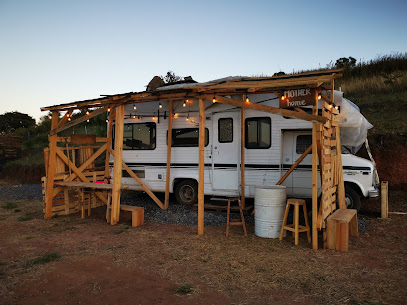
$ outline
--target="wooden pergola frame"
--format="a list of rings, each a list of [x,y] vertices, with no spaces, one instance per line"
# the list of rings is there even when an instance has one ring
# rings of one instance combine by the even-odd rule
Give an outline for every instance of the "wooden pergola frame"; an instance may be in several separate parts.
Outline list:
[[[133,92],[41,108],[42,111],[52,111],[51,130],[49,134],[49,150],[46,167],[45,218],[49,219],[52,215],[53,199],[62,188],[55,186],[55,174],[57,158],[61,160],[73,171],[64,181],[76,180],[86,183],[90,182],[83,172],[102,152],[106,151],[104,177],[109,176],[109,164],[110,156],[114,157],[111,215],[110,223],[114,226],[119,220],[122,167],[128,172],[156,203],[162,209],[167,209],[169,205],[171,145],[173,114],[173,102],[186,99],[199,99],[199,168],[198,191],[198,235],[204,234],[204,152],[205,124],[205,100],[211,101],[215,97],[217,102],[241,108],[241,121],[244,122],[246,108],[295,118],[312,122],[312,145],[282,178],[277,184],[281,184],[306,155],[312,151],[312,231],[313,249],[318,249],[318,239],[317,230],[325,229],[325,220],[339,204],[340,208],[345,208],[339,129],[339,125],[336,116],[339,112],[332,106],[334,102],[334,80],[342,75],[340,70],[321,71],[284,76],[228,79],[196,84],[178,88],[162,87],[155,91]],[[167,161],[165,199],[163,204],[132,170],[122,160],[125,105],[158,101],[163,102],[167,101],[169,107]],[[57,134],[90,118],[105,112],[110,112],[107,137],[101,140],[105,143],[80,167],[76,167],[56,144],[62,139]],[[246,94],[272,93],[279,97],[284,90],[306,87],[315,89],[314,104],[311,115],[298,108],[292,110],[246,102]],[[243,205],[245,196],[245,150],[244,145],[245,131],[244,124],[241,124],[240,188]],[[97,109],[90,114],[73,121],[67,121],[73,110],[90,109]],[[321,208],[317,209],[317,180],[318,160],[319,161],[322,189]],[[322,95],[322,115],[318,115],[318,93],[331,90],[330,96]],[[114,152],[112,148],[112,128],[114,119],[115,123]],[[95,195],[103,202],[107,202],[102,192]],[[61,111],[67,111],[60,120],[59,117]],[[238,99],[230,97],[242,96]]]

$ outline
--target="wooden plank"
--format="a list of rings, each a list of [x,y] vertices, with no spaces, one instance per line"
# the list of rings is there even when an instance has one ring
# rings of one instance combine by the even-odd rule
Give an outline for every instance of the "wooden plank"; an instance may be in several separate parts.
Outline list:
[[[115,140],[115,148],[114,161],[113,178],[112,201],[111,225],[115,225],[119,221],[120,211],[120,193],[121,189],[122,167],[123,139],[124,127],[124,120],[125,106],[121,105],[116,108]]]
[[[318,193],[317,186],[318,188],[317,175],[318,162],[317,149],[317,125],[314,121],[312,132],[312,246],[313,250],[318,250],[318,233],[317,229],[318,211],[317,204],[318,206]],[[316,105],[313,106],[313,113],[315,116],[318,112],[318,100],[317,93],[315,93],[315,97]]]
[[[61,127],[63,125],[67,122],[69,117],[72,115],[73,111],[73,109],[68,110],[67,112],[62,118],[56,127],[57,128]]]
[[[167,155],[166,176],[165,197],[164,204],[164,209],[167,210],[169,206],[169,190],[170,186],[171,158],[172,136],[173,111],[173,102],[171,99],[169,102],[169,107],[168,111],[169,113],[168,122],[167,143]]]
[[[205,129],[205,99],[199,99],[199,162],[198,185],[198,235],[204,235],[204,163]]]
[[[61,150],[57,149],[56,151],[58,156],[67,164],[71,164],[70,165],[71,168],[78,177],[80,179],[84,182],[90,182],[90,180],[73,164]],[[96,193],[96,196],[105,203],[106,203],[106,199],[101,195],[102,194]]]
[[[327,119],[322,117],[315,114],[311,115],[306,113],[302,113],[295,111],[284,109],[253,103],[244,102],[233,99],[220,96],[216,96],[217,101],[221,103],[230,105],[238,107],[243,107],[249,109],[257,110],[267,112],[284,116],[292,117],[308,121],[311,121],[321,123],[325,123]],[[213,96],[205,95],[205,100],[212,100]]]
[[[122,161],[122,165],[124,169],[128,172],[131,177],[137,181],[137,182],[143,189],[154,201],[161,209],[165,209],[165,207],[164,205],[154,194],[140,179],[124,162],[125,161]],[[113,153],[116,155],[116,152]],[[112,155],[113,155],[113,154],[111,151]]]
[[[70,138],[71,138],[71,144],[95,144],[96,142],[96,135],[88,134],[72,134]]]
[[[387,219],[388,217],[388,181],[382,181],[381,184],[381,218],[383,219]]]
[[[337,165],[335,169],[336,170],[336,174],[338,178],[337,193],[339,205],[340,210],[341,209],[346,209],[345,194],[344,182],[343,175],[342,156],[341,153],[338,153],[336,157],[337,159]],[[340,149],[341,148],[340,133],[340,129],[338,126],[336,129],[336,135],[337,143],[336,147]]]
[[[45,204],[46,202],[45,214],[45,218],[47,219],[51,218],[52,214],[52,204],[54,184],[54,179],[56,167],[57,145],[57,141],[56,143],[57,138],[56,134],[49,136],[49,147],[48,168],[47,172],[46,193],[46,197]],[[59,115],[58,111],[53,111],[52,113],[51,130],[57,127]]]
[[[281,178],[276,184],[277,185],[279,185],[285,181],[285,180],[289,175],[302,161],[312,150],[312,145],[310,145],[307,149],[300,157]]]
[[[245,108],[241,106],[240,111],[240,123],[241,127],[240,142],[240,174],[241,190],[240,190],[242,209],[246,208],[245,207]],[[246,97],[242,96],[242,100]]]
[[[114,108],[112,108],[109,117],[107,135],[107,146],[105,163],[104,178],[105,183],[109,182],[108,181],[108,177],[110,176],[109,165],[110,167],[110,149],[112,146],[112,137],[113,125],[113,121],[115,117],[116,109]]]

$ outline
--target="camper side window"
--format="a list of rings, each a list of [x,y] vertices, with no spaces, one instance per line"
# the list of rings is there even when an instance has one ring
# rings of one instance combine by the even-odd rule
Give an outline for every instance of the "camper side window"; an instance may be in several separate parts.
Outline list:
[[[124,124],[123,141],[123,150],[154,150],[156,147],[156,124],[148,122],[146,123],[140,123]],[[113,129],[112,140],[113,148],[114,150],[114,137],[115,133]]]
[[[302,155],[308,148],[312,143],[312,135],[300,135],[296,137],[296,154],[300,154]]]
[[[199,128],[183,128],[181,129],[173,129],[172,132],[172,147],[198,147],[199,145]],[[206,147],[209,143],[209,131],[206,127],[205,130],[205,145]],[[167,144],[168,142],[168,131],[167,133]]]
[[[250,149],[267,149],[271,147],[271,118],[267,117],[257,117],[255,118],[247,118],[245,121],[245,148]]]
[[[231,118],[220,118],[218,121],[218,142],[221,143],[229,143],[233,142],[233,119]]]

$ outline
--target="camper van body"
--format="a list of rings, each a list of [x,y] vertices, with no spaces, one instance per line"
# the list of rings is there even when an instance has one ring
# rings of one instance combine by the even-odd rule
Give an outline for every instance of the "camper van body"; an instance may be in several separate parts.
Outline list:
[[[254,197],[256,185],[275,185],[284,174],[311,144],[312,122],[301,120],[249,109],[245,109],[245,121],[241,122],[239,109],[206,101],[205,120],[204,191],[205,195],[226,196],[240,196],[240,171],[241,123],[245,126],[245,136],[243,140],[245,148],[245,197]],[[166,183],[167,138],[168,124],[168,103],[158,101],[137,105],[137,110],[133,110],[133,105],[127,105],[125,115],[123,160],[153,192],[164,192]],[[171,157],[170,190],[180,203],[191,204],[196,202],[198,174],[198,100],[190,100],[186,107],[182,107],[183,102],[174,103],[174,109]],[[347,205],[357,208],[361,200],[353,196],[375,197],[377,193],[374,182],[376,171],[371,161],[348,154],[343,154],[342,158],[347,196]],[[287,195],[303,198],[311,198],[312,194],[311,175],[312,177],[311,156],[309,154],[283,183],[287,188]],[[278,100],[267,95],[254,95],[250,100],[261,101],[263,105],[278,106]],[[133,190],[142,190],[135,180],[123,171],[122,184],[128,184]],[[163,108],[158,108],[161,103]]]

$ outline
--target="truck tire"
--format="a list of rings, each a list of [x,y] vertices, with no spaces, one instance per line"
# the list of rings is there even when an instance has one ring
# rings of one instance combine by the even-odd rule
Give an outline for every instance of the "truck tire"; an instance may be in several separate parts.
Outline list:
[[[359,194],[354,189],[347,185],[345,185],[345,200],[347,209],[356,209],[358,212],[361,206],[361,200]]]
[[[174,194],[178,203],[183,205],[187,205],[191,206],[197,203],[198,195],[198,186],[196,181],[191,179],[186,179],[188,180],[183,180],[179,183],[177,185],[175,189],[175,193]]]

